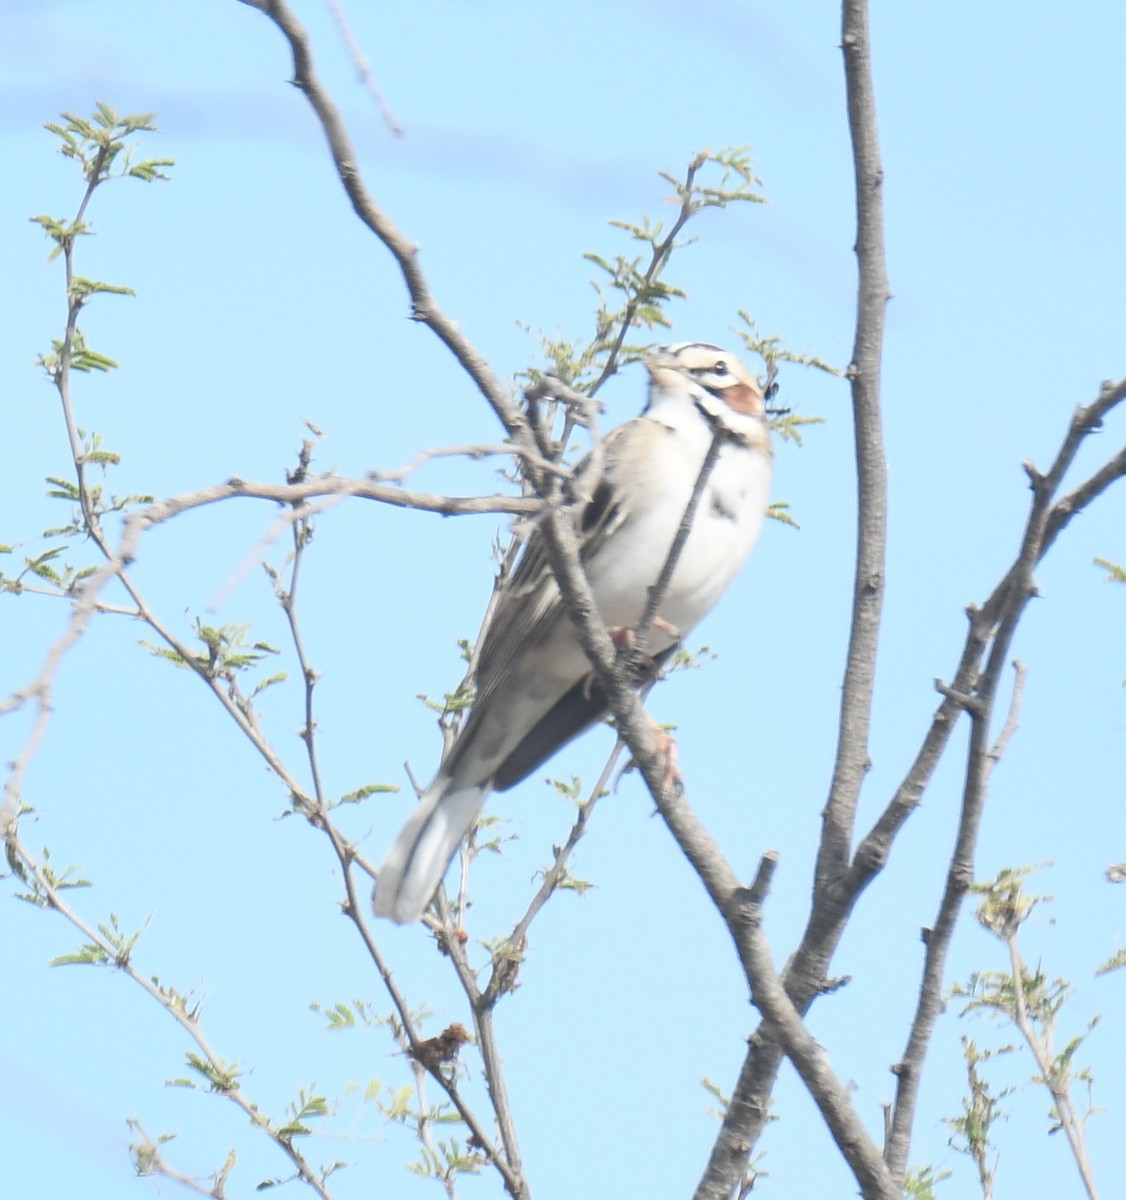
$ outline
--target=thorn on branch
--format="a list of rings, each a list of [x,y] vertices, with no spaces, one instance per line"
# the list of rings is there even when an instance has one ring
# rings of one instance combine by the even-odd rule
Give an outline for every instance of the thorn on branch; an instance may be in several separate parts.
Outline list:
[[[1029,479],[1031,490],[1038,491],[1043,485],[1046,477],[1036,468],[1030,460],[1024,460],[1021,465]]]

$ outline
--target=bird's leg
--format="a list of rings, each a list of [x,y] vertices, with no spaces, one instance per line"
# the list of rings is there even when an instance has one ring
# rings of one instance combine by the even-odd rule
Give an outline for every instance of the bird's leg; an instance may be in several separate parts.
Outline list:
[[[636,630],[629,627],[611,627],[607,630],[618,651],[618,659],[635,678],[633,683],[639,687],[655,678],[658,662],[642,648],[637,647]],[[683,789],[683,781],[677,761],[677,745],[675,739],[646,712],[644,717],[658,737],[658,750],[665,762],[662,783],[663,788]],[[654,617],[649,626],[665,634],[675,645],[681,641],[680,631],[664,618]],[[585,686],[589,689],[593,677],[593,673]]]
[[[637,630],[633,628],[615,626],[607,630],[618,651],[618,662],[624,663],[638,684],[654,676],[656,672],[656,662],[654,656],[648,653],[643,644],[640,648],[637,643]],[[675,626],[661,618],[654,618],[649,626],[665,634],[675,645],[681,641],[680,632]]]
[[[652,621],[653,627],[664,633],[674,642],[679,643],[682,639],[680,632],[674,625],[660,617],[655,617]]]
[[[684,785],[683,778],[679,769],[677,743],[671,734],[661,726],[646,712],[644,716],[647,723],[652,728],[658,739],[658,752],[664,760],[664,766],[661,783],[664,790],[672,789],[682,792]],[[622,769],[621,776],[637,768],[636,760],[633,759]]]
[[[676,741],[671,734],[646,713],[646,719],[657,735],[659,742],[659,752],[664,760],[664,770],[662,778],[662,784],[665,789],[671,788],[676,791],[683,791],[684,784],[678,763],[678,750]]]

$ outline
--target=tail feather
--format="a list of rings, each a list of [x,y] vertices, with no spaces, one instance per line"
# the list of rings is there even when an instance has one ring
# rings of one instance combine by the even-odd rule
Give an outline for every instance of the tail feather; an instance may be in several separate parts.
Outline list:
[[[374,894],[374,914],[404,924],[418,920],[427,907],[460,843],[479,813],[488,790],[482,785],[449,790],[451,780],[440,776],[421,798],[412,815],[394,841],[379,871]]]

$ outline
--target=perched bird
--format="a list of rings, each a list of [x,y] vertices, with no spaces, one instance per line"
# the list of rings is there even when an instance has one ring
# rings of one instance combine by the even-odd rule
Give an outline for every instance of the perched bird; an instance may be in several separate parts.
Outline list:
[[[651,380],[645,413],[614,430],[606,437],[602,477],[588,503],[576,507],[581,556],[602,621],[621,645],[642,619],[653,586],[661,574],[718,430],[722,438],[644,650],[654,670],[714,605],[743,565],[758,536],[767,506],[773,457],[761,389],[752,374],[731,354],[707,343],[688,343],[667,347],[645,361]],[[491,791],[510,789],[543,764],[556,751],[605,715],[607,702],[559,594],[539,531],[533,530],[485,632],[476,670],[477,693],[469,718],[381,866],[374,895],[375,914],[404,924],[420,918],[455,853]]]

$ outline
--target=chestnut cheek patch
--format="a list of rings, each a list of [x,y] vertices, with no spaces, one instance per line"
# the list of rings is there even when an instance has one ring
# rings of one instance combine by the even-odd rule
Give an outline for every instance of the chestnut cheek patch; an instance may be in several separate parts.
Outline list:
[[[733,411],[740,414],[750,416],[758,415],[762,410],[762,398],[758,390],[747,384],[740,383],[724,388],[721,394],[724,400]]]

